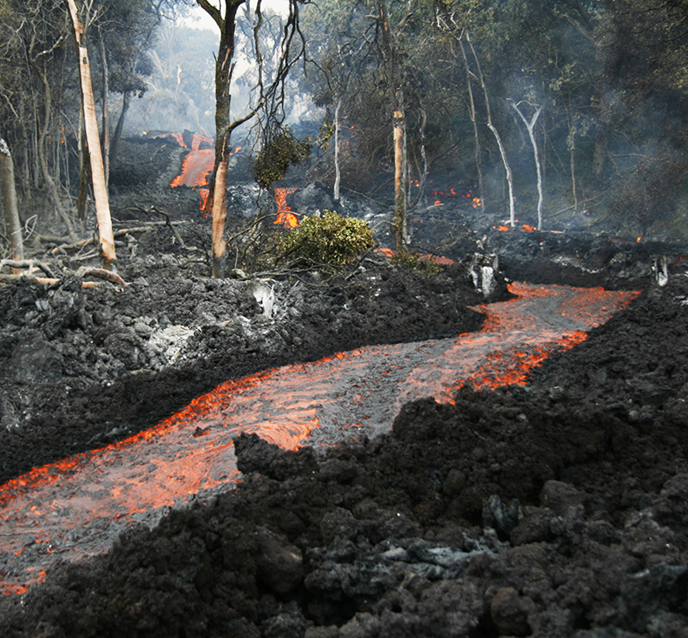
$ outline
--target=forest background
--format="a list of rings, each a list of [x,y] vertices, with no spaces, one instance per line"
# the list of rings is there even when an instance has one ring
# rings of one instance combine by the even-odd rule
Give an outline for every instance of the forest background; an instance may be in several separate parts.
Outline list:
[[[420,210],[433,201],[427,177],[473,190],[484,214],[500,219],[537,214],[541,227],[560,215],[581,215],[623,226],[632,235],[686,237],[688,142],[688,11],[681,0],[327,0],[295,2],[289,4],[299,12],[297,38],[305,47],[294,47],[287,78],[278,110],[270,114],[270,126],[313,144],[314,151],[300,178],[372,196],[391,180],[395,169],[395,136],[403,116],[404,167],[401,179],[408,206]],[[92,205],[80,220],[80,184],[85,183],[84,138],[78,67],[69,15],[62,0],[0,0],[0,134],[12,152],[20,220],[26,236],[36,227],[74,238],[83,233]],[[180,0],[89,0],[80,3],[107,174],[117,163],[121,137],[188,130],[214,137],[216,33],[195,27],[188,17],[193,2]],[[256,25],[256,1],[238,3],[235,66],[231,84],[233,117],[255,107],[256,86],[276,74],[286,15],[264,8]],[[233,133],[233,141],[258,154],[265,144],[260,113]],[[0,256],[10,256],[10,234],[4,215],[0,227]]]

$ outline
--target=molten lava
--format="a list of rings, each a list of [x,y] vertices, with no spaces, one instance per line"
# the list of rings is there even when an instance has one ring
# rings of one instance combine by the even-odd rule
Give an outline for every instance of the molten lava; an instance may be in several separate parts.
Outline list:
[[[638,293],[523,285],[511,285],[517,299],[475,308],[488,316],[481,331],[450,339],[362,348],[309,363],[286,366],[225,383],[191,402],[186,408],[155,427],[117,443],[32,470],[0,487],[0,589],[4,594],[23,593],[31,583],[44,579],[46,569],[56,560],[74,560],[105,552],[119,533],[135,523],[153,525],[173,506],[231,488],[237,476],[232,440],[241,432],[251,432],[291,450],[306,442],[329,445],[339,439],[344,431],[371,436],[387,431],[403,403],[431,395],[440,401],[450,402],[456,390],[467,383],[479,388],[524,383],[529,370],[554,351],[569,348],[586,338],[586,332],[629,303]]]
[[[473,208],[478,208],[482,206],[482,202],[480,198],[473,195],[469,192],[458,192],[454,187],[444,190],[438,190],[432,191],[431,195],[437,198],[434,202],[434,206],[441,206],[443,203],[443,199],[450,200],[466,199],[470,202]]]
[[[274,223],[277,224],[281,224],[286,227],[293,228],[298,226],[298,217],[293,213],[291,208],[287,203],[287,196],[299,190],[298,188],[275,188],[275,198],[278,208],[277,217]]]
[[[175,187],[184,186],[197,189],[201,200],[200,208],[204,211],[209,192],[208,176],[212,173],[215,161],[214,140],[194,132],[191,143],[191,148],[183,160],[181,173],[171,181],[170,186]],[[181,133],[168,134],[176,139],[182,147],[188,148]],[[229,155],[235,154],[243,148],[239,146]],[[206,148],[201,148],[202,144]]]

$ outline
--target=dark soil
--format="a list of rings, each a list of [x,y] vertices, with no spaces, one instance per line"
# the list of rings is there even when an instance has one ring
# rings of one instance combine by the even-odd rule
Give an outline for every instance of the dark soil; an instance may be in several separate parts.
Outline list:
[[[302,638],[512,636],[599,638],[688,636],[688,272],[679,247],[623,243],[582,234],[565,240],[513,234],[491,237],[483,247],[499,252],[505,277],[540,282],[644,289],[643,295],[572,350],[546,361],[527,386],[480,392],[461,389],[452,406],[425,399],[404,406],[390,433],[371,440],[346,440],[328,450],[282,451],[251,434],[234,443],[243,479],[236,490],[168,514],[155,529],[136,528],[122,536],[108,555],[79,564],[57,564],[40,586],[0,600],[1,637],[141,636]],[[479,328],[480,316],[466,307],[483,301],[460,264],[432,277],[386,264],[379,256],[327,285],[318,279],[268,281],[276,296],[273,314],[268,317],[254,295],[256,281],[211,280],[200,265],[183,263],[195,254],[171,243],[171,231],[162,226],[122,251],[120,273],[130,285],[120,291],[109,283],[86,291],[75,278],[54,286],[20,283],[0,287],[0,479],[7,480],[35,465],[120,438],[160,420],[223,380],[285,363],[316,358],[358,345],[448,336]],[[660,250],[670,258],[670,282],[662,288],[651,282],[649,261]],[[207,235],[182,224],[186,242],[201,245]],[[463,225],[453,245],[478,245]]]

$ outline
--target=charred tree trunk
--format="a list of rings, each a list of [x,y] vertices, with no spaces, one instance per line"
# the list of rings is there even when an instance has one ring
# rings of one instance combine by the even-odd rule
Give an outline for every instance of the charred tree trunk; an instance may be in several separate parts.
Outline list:
[[[405,249],[406,241],[406,214],[407,204],[406,191],[407,171],[406,136],[406,119],[404,109],[403,97],[400,90],[397,99],[397,108],[393,116],[393,131],[395,166],[395,210],[394,225],[396,236],[396,248],[399,253]]]
[[[234,66],[236,15],[244,0],[228,0],[225,5],[224,17],[220,11],[206,0],[197,0],[198,4],[214,19],[220,29],[220,44],[216,60],[215,77],[216,111],[215,120],[216,131],[215,152],[215,164],[212,181],[212,216],[213,220],[212,243],[213,248],[212,263],[213,277],[224,277],[227,269],[227,243],[225,237],[227,176],[230,153],[231,133],[236,126],[231,122],[230,115],[231,98],[230,87]]]
[[[116,259],[114,240],[103,161],[99,137],[95,105],[92,87],[90,68],[87,49],[82,41],[83,37],[83,27],[79,19],[75,0],[65,0],[67,4],[72,20],[77,51],[82,93],[82,104],[88,149],[89,153],[93,187],[99,231],[102,262],[105,268],[112,268]]]
[[[128,92],[124,92],[123,95],[122,107],[112,139],[109,152],[109,164],[112,165],[117,159],[118,147],[122,136],[124,124],[129,105],[130,96]]]
[[[422,167],[419,172],[420,172],[418,188],[418,194],[414,206],[419,206],[419,204],[425,200],[425,192],[427,177],[429,170],[426,149],[426,138],[427,114],[421,103],[420,109],[421,113],[421,123],[419,128],[420,146],[420,151],[422,162]]]
[[[10,234],[10,239],[12,255],[12,259],[16,261],[23,261],[23,245],[22,230],[18,212],[15,182],[13,159],[8,146],[4,139],[0,136],[0,170],[2,177],[2,189],[4,202]]]

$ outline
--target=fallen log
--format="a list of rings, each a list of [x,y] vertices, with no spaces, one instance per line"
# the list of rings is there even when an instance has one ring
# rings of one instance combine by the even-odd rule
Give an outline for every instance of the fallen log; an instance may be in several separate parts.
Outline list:
[[[85,268],[81,267],[76,273],[76,275],[82,278],[90,276],[103,279],[122,286],[125,287],[127,286],[126,282],[115,272],[99,268]]]
[[[41,270],[48,278],[54,278],[55,275],[46,263],[35,260],[20,260],[4,259],[0,261],[0,271],[3,267],[7,266],[14,269],[21,269],[28,268],[30,271],[36,269]]]

